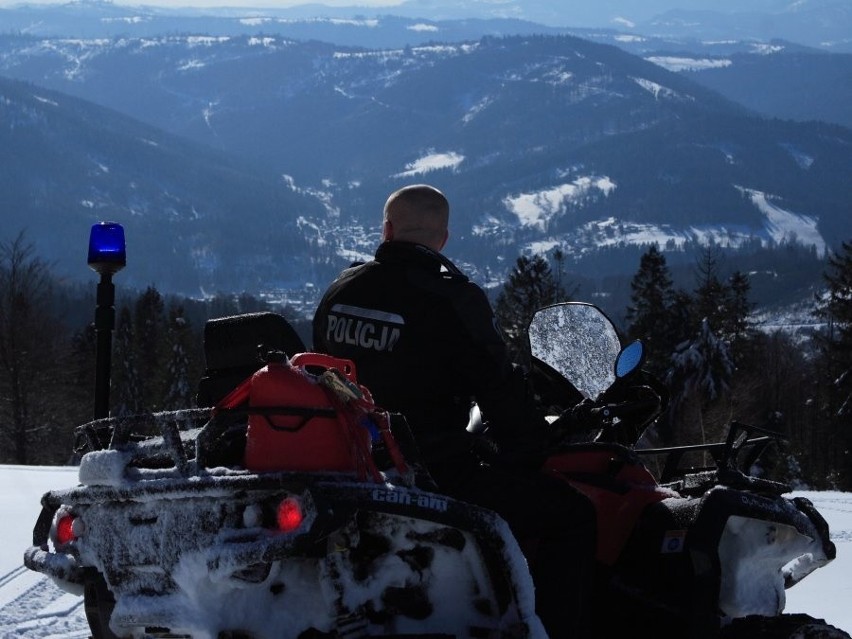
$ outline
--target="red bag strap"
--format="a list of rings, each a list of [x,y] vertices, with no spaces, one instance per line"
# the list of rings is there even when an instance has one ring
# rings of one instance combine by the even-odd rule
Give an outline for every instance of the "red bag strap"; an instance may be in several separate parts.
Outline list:
[[[252,376],[249,376],[235,388],[224,397],[213,407],[212,414],[214,416],[221,410],[227,410],[235,408],[243,404],[248,402],[251,388]]]
[[[368,389],[355,383],[335,368],[328,368],[320,377],[320,382],[338,412],[346,418],[352,428],[368,428],[378,430],[398,473],[407,484],[413,485],[414,475],[405,462],[400,449],[390,429],[390,421],[388,412],[376,406]],[[371,473],[376,481],[380,481],[380,476],[370,454],[366,450],[368,463]]]

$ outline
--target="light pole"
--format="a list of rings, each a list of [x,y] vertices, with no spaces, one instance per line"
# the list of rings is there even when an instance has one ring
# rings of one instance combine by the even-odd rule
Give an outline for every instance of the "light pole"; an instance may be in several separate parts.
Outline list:
[[[111,222],[100,222],[91,227],[88,256],[88,265],[101,276],[97,289],[95,318],[96,346],[96,368],[94,414],[95,419],[109,417],[109,397],[112,342],[112,333],[115,322],[115,311],[114,307],[115,289],[112,279],[113,274],[121,270],[126,264],[126,255],[124,231],[121,225]]]

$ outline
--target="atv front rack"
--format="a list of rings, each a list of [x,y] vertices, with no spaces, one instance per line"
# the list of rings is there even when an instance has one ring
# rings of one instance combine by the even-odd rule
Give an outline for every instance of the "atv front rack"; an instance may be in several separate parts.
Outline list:
[[[641,449],[634,449],[634,452],[644,457],[662,457],[664,462],[659,474],[659,483],[685,494],[700,494],[709,486],[721,484],[725,486],[778,495],[791,491],[790,486],[782,483],[751,476],[749,471],[769,446],[782,439],[780,434],[769,429],[734,421],[730,425],[725,442]],[[683,465],[687,458],[699,458],[713,462],[700,465]]]

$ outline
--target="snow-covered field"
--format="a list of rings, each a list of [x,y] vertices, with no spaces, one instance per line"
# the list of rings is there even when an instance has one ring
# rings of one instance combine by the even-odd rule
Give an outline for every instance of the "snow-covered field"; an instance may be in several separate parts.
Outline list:
[[[62,592],[48,579],[23,567],[22,560],[24,551],[31,543],[32,528],[40,509],[40,497],[45,491],[70,487],[77,483],[77,469],[73,467],[40,467],[0,466],[0,511],[3,515],[2,540],[0,547],[0,638],[72,639],[89,637],[81,598]],[[796,492],[811,499],[827,519],[831,528],[831,537],[838,549],[838,558],[787,592],[787,611],[792,612],[807,612],[847,631],[852,631],[852,493],[826,492]]]

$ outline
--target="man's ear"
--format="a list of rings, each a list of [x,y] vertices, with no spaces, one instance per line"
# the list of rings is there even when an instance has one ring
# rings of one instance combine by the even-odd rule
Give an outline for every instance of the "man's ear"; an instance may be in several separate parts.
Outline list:
[[[385,219],[383,223],[382,232],[382,241],[389,241],[393,240],[393,226],[391,220]]]
[[[443,249],[447,242],[449,237],[449,231],[445,229],[443,239],[440,243],[440,245],[438,249],[439,253]]]

